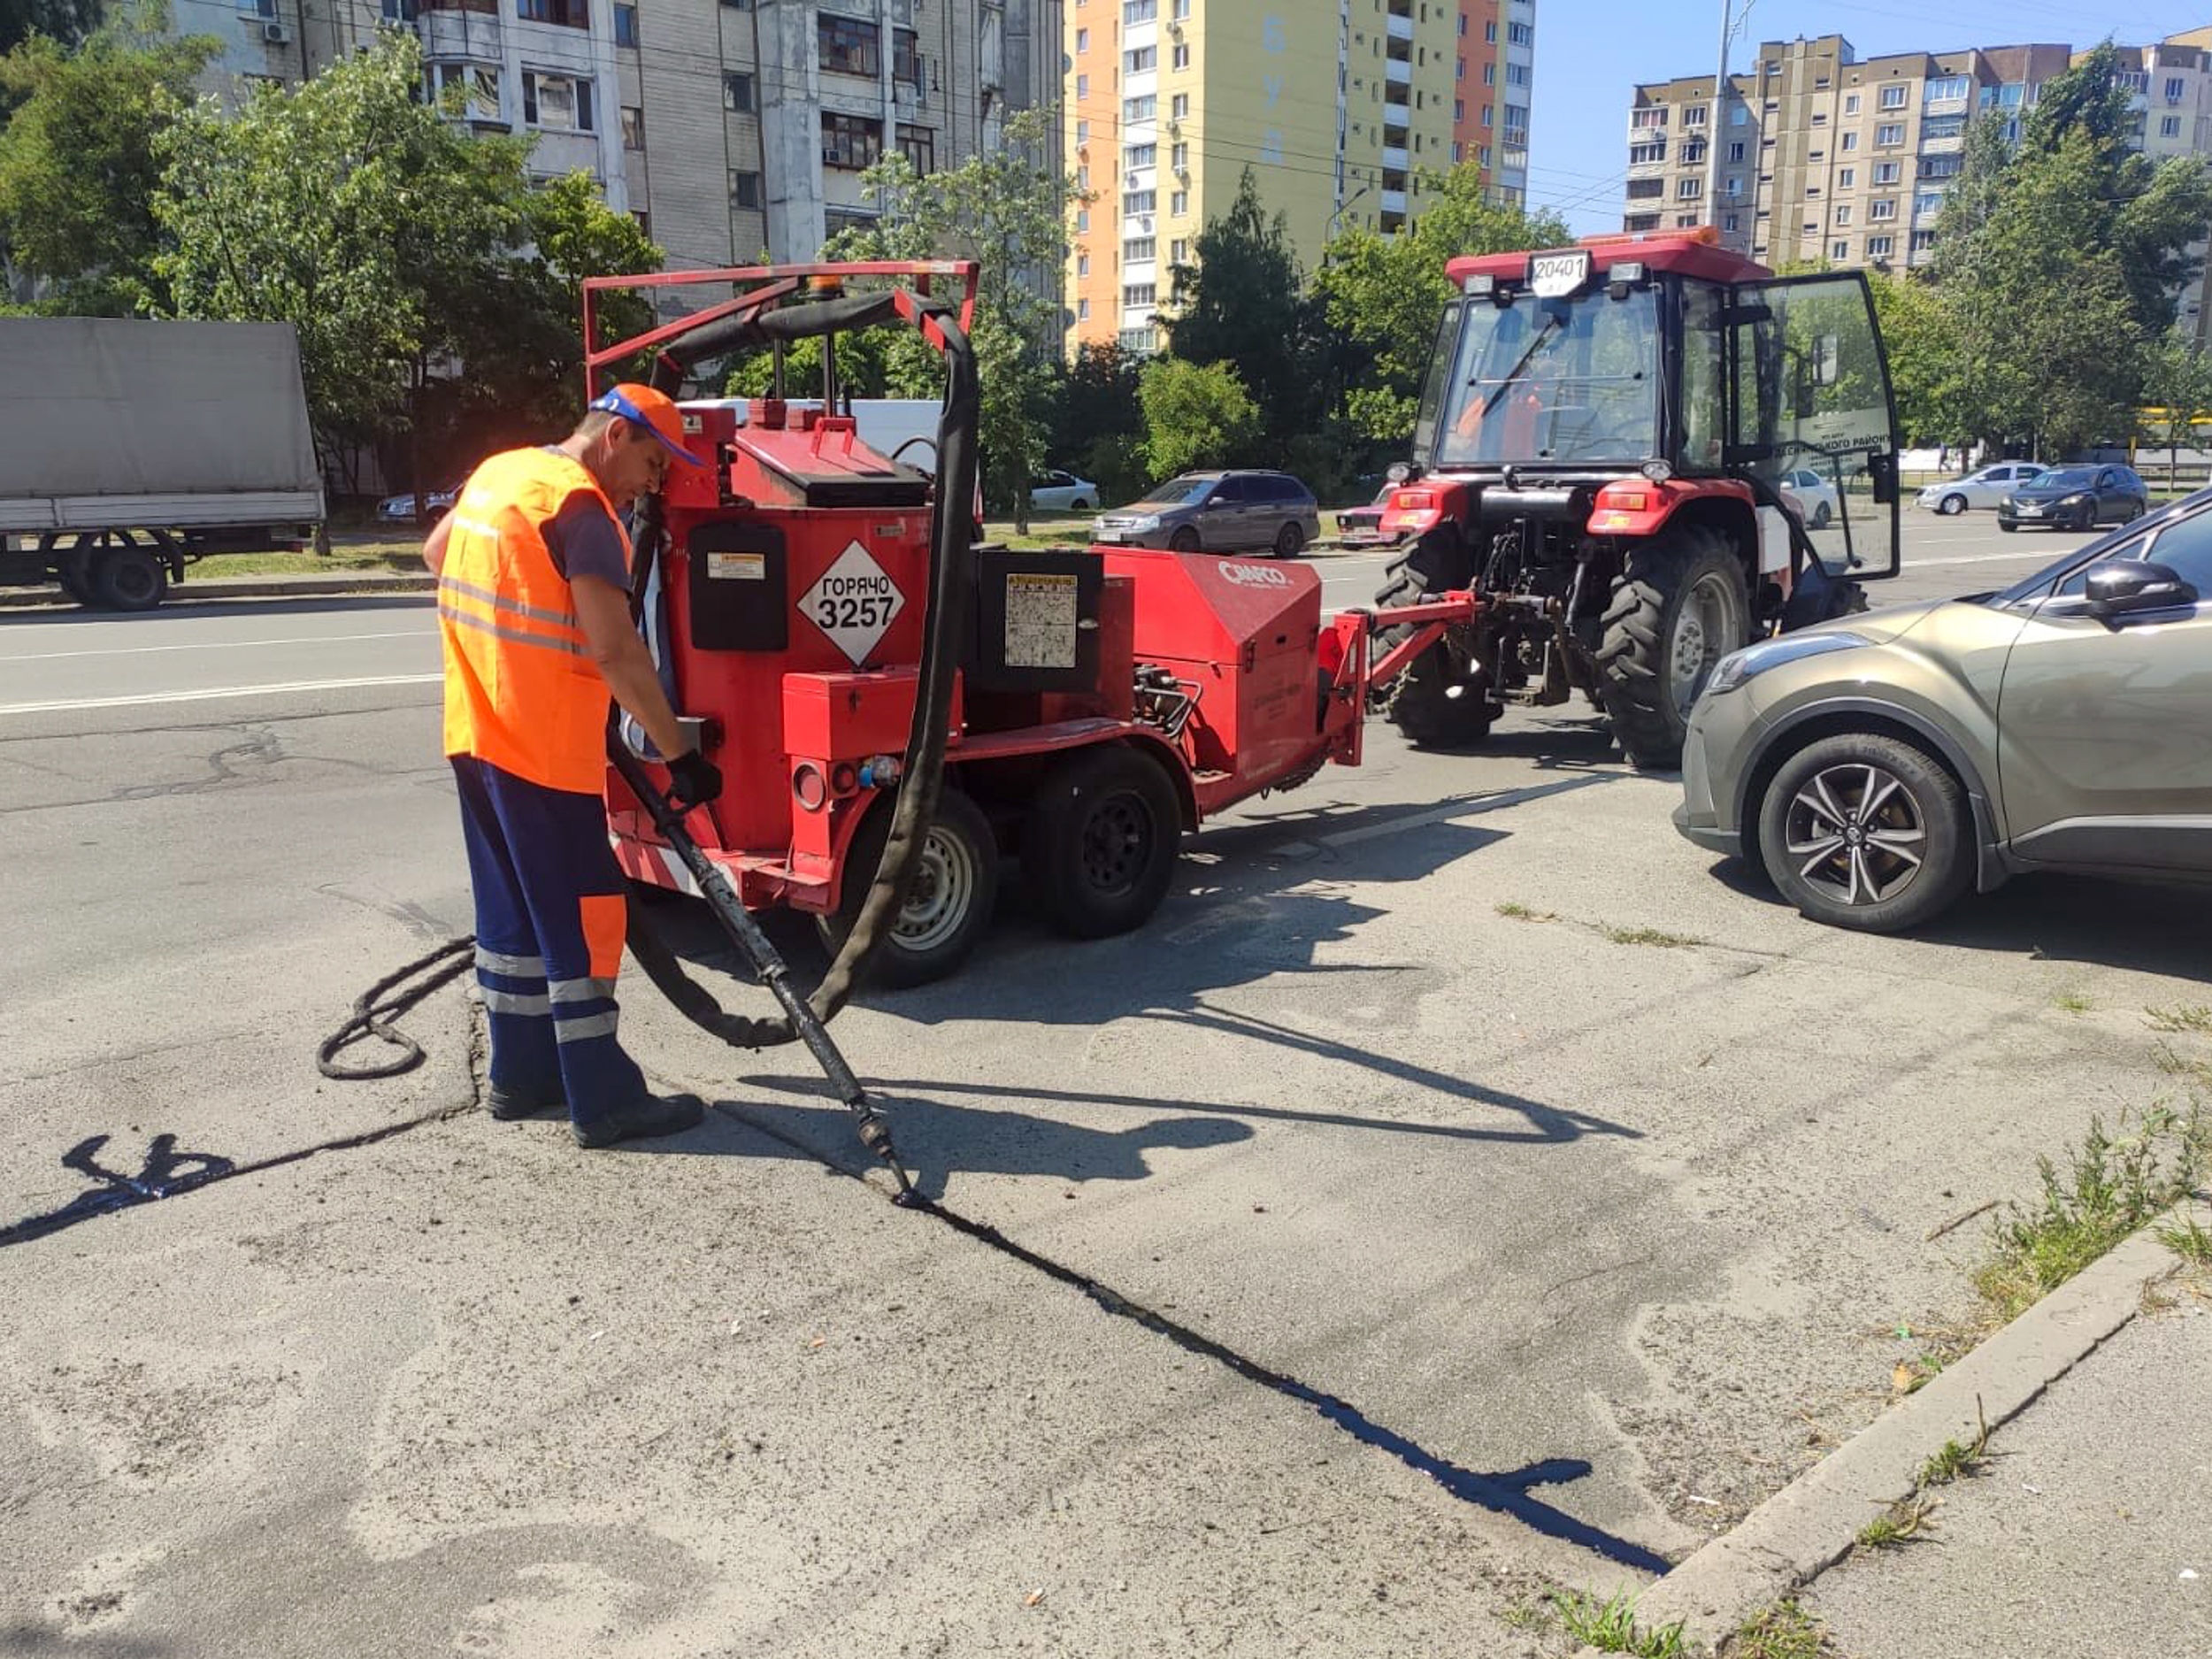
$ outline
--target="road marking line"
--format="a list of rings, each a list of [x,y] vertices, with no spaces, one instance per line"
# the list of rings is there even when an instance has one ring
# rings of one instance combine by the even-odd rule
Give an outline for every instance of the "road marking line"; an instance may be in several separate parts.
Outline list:
[[[442,673],[434,673],[265,684],[109,697],[0,704],[0,716],[81,710],[326,690],[442,683]]]
[[[308,643],[313,644],[402,638],[437,639],[435,629],[417,629],[326,636],[287,636],[279,638],[206,641],[166,645],[119,647],[20,654],[0,654],[0,666],[14,663],[88,657],[195,650],[249,649],[253,647]]]

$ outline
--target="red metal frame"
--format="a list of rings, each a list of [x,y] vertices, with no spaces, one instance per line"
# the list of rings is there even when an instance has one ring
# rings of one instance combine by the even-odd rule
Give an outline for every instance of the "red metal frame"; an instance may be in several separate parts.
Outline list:
[[[1725,283],[1763,280],[1775,274],[1763,265],[1718,245],[1717,234],[1707,227],[1697,233],[1640,233],[1592,236],[1562,248],[1458,257],[1447,262],[1447,278],[1457,287],[1469,276],[1486,275],[1496,280],[1518,280],[1525,276],[1531,259],[1540,253],[1590,250],[1594,274],[1601,274],[1616,263],[1640,263],[1647,267]]]

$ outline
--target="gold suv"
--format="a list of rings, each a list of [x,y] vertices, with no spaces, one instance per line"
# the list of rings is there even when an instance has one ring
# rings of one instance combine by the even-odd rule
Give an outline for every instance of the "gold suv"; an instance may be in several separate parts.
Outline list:
[[[1754,863],[1805,916],[1837,926],[1892,933],[1925,922],[1971,887],[1988,891],[2016,872],[2046,869],[2178,880],[2212,878],[2212,489],[2120,528],[2003,592],[1861,614],[1755,644],[1719,662],[1692,715],[1683,760],[1684,798],[1675,826],[1697,845]]]

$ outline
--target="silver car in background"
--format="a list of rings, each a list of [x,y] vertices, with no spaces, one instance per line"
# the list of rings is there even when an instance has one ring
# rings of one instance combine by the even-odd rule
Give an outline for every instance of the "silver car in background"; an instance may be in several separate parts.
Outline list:
[[[1942,480],[1923,489],[1915,499],[1916,505],[1949,517],[1973,508],[1993,509],[2012,491],[2032,481],[2047,469],[2033,462],[2005,462],[1985,466],[1972,473],[1955,480]]]
[[[1093,539],[1099,543],[1164,548],[1181,552],[1266,550],[1278,557],[1294,557],[1320,534],[1319,512],[1315,497],[1306,487],[1287,474],[1265,471],[1186,472],[1160,484],[1131,505],[1102,514],[1093,524]]]

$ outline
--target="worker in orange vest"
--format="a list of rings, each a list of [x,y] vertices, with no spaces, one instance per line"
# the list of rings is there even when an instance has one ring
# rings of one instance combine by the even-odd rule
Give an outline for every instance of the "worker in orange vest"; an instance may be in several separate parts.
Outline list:
[[[628,609],[631,544],[616,512],[661,486],[672,462],[704,465],[685,448],[680,414],[667,396],[641,384],[622,384],[598,399],[561,444],[498,453],[480,465],[424,546],[425,562],[437,576],[445,683],[444,741],[458,787],[477,916],[476,973],[490,1025],[489,1110],[504,1120],[566,1110],[576,1142],[588,1148],[675,1133],[696,1125],[704,1111],[695,1096],[655,1097],[617,1037],[616,982],[626,933],[626,887],[608,841],[602,793],[611,696],[637,719],[670,766],[672,800],[687,810],[716,798],[722,778],[683,733]]]

